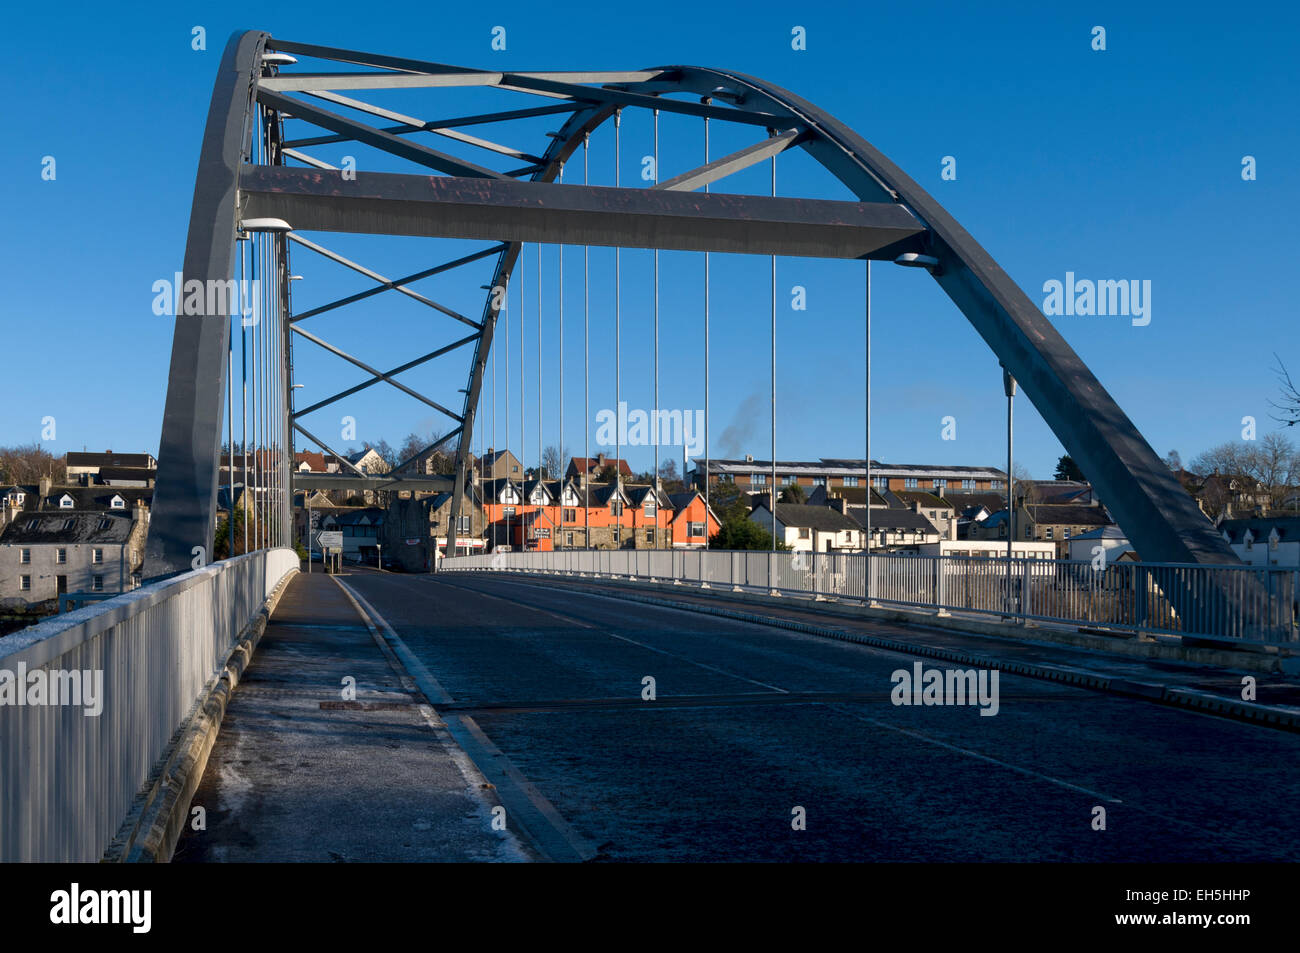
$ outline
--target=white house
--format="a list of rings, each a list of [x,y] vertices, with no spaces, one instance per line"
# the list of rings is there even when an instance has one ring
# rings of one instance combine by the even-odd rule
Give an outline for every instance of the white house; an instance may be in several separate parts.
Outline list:
[[[1104,553],[1107,566],[1117,560],[1126,553],[1135,553],[1135,549],[1122,530],[1117,525],[1108,525],[1070,537],[1068,544],[1068,559],[1076,561],[1091,561],[1097,555],[1094,550],[1100,545]]]
[[[776,503],[776,538],[793,550],[807,552],[861,551],[863,547],[863,531],[860,525],[838,510],[823,506]],[[749,519],[771,532],[773,525],[772,514],[766,503],[756,506]]]
[[[1229,519],[1221,522],[1218,528],[1234,553],[1246,564],[1261,566],[1300,566],[1300,517],[1271,517],[1273,518]]]

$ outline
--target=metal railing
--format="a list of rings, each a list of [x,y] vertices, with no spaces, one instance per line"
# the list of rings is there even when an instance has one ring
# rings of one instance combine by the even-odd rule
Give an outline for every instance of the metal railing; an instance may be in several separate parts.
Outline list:
[[[835,553],[727,551],[561,550],[537,553],[503,553],[443,558],[442,571],[490,570],[588,575],[610,578],[660,580],[716,588],[982,614],[1127,631],[1265,643],[1300,642],[1300,567],[1221,566],[1118,562],[1098,566],[1094,562],[1024,558],[997,558],[871,553]]]
[[[0,688],[0,861],[98,861],[122,825],[136,797],[209,686],[218,678],[228,655],[275,587],[300,564],[292,549],[257,551],[155,583],[49,620],[0,639],[0,680],[8,680],[8,695]],[[44,684],[43,698],[32,686]]]

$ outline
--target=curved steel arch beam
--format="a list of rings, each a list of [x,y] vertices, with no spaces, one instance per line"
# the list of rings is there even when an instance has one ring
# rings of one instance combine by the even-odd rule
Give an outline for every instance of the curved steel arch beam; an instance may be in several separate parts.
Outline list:
[[[143,573],[151,579],[191,569],[194,548],[210,546],[215,517],[230,320],[229,314],[193,315],[177,314],[175,322],[165,407],[158,456],[158,470]],[[240,167],[249,152],[252,133],[253,98],[268,34],[257,30],[234,34],[225,48],[213,91],[201,147],[183,265],[184,280],[226,280],[232,275],[237,220],[237,184]]]
[[[898,201],[927,226],[929,253],[940,261],[935,278],[1025,392],[1071,456],[1078,462],[1144,559],[1148,561],[1223,564],[1239,563],[1210,523],[1110,395],[1046,317],[978,242],[924,189],[854,131],[794,93],[744,74],[691,66],[665,66],[653,68],[672,82],[659,78],[643,84],[624,84],[629,89],[688,92],[709,97],[724,89],[736,106],[796,119],[806,131],[799,144],[862,201]],[[548,151],[546,175],[553,176],[555,159],[572,153],[578,143],[561,132]],[[599,122],[569,122],[565,132],[593,129]],[[471,392],[477,400],[478,362],[471,371]]]

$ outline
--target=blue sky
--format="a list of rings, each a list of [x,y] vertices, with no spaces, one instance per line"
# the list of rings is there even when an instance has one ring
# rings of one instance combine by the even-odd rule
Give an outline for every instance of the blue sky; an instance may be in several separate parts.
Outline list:
[[[750,72],[801,94],[857,130],[936,196],[1038,303],[1044,281],[1065,277],[1151,280],[1151,324],[1135,328],[1127,318],[1062,316],[1051,319],[1160,454],[1176,448],[1184,457],[1239,436],[1244,415],[1269,430],[1273,351],[1300,372],[1293,257],[1300,231],[1294,40],[1300,15],[1292,5],[1253,4],[1239,16],[1196,4],[1014,4],[992,15],[965,5],[749,4],[739,20],[723,4],[585,5],[586,13],[557,16],[552,5],[313,4],[180,4],[149,12],[78,3],[10,10],[0,45],[8,65],[3,172],[8,225],[0,239],[9,358],[4,365],[0,445],[39,440],[44,416],[58,423],[51,449],[157,450],[171,341],[171,319],[153,315],[151,284],[181,267],[196,160],[214,73],[228,35],[260,27],[279,37],[496,69],[632,68],[684,62]],[[956,308],[922,272],[874,264],[872,455],[884,461],[999,465],[1005,457],[999,364]],[[861,263],[779,259],[777,269],[778,457],[861,456],[863,441]],[[711,452],[768,455],[769,260],[713,256]],[[699,256],[665,252],[660,259],[660,407],[703,408],[702,264]],[[391,366],[459,337],[456,324],[389,293],[314,320],[311,329],[375,365]],[[650,252],[622,252],[622,397],[632,407],[652,407]],[[391,389],[374,388],[305,423],[341,445],[340,416],[356,417],[357,443],[447,427],[426,407]],[[582,252],[565,249],[563,443],[583,452]],[[595,414],[614,405],[611,249],[592,249],[590,449],[595,454]],[[392,277],[432,265],[483,243],[315,235],[311,237]],[[543,248],[543,443],[559,442],[558,250]],[[524,253],[525,456],[537,457],[536,247]],[[370,285],[307,252],[295,253],[295,305],[301,310]],[[365,373],[301,345],[295,350],[300,405],[353,384]],[[1048,476],[1062,449],[1027,401],[1017,400],[1017,454],[1035,476]],[[662,178],[695,165],[703,151],[699,121],[664,116],[660,149]],[[776,167],[782,193],[847,199],[842,188],[801,154],[785,153]],[[445,404],[463,387],[469,352],[459,351],[403,378]],[[467,270],[418,284],[422,292],[476,317],[486,273]],[[383,100],[430,117],[525,104],[497,90],[460,98]],[[622,130],[622,181],[634,183],[652,142],[648,114],[628,114]],[[519,448],[519,286],[511,292],[510,446]],[[504,351],[497,350],[496,415],[487,399],[484,444],[506,445]],[[592,182],[612,179],[611,130],[602,130],[591,145]],[[516,129],[512,143],[536,151],[551,121]],[[766,165],[727,182],[727,190],[767,189]],[[376,154],[354,149],[361,170],[399,168]],[[751,140],[717,131],[714,155]],[[791,286],[807,287],[807,311],[790,310]],[[491,29],[506,26],[507,50],[491,51]],[[191,50],[192,26],[206,28],[207,51]],[[807,50],[790,49],[793,26],[807,28]],[[942,157],[956,157],[957,180],[940,179]],[[957,440],[941,440],[942,417],[957,418]],[[1093,26],[1106,27],[1107,50],[1091,50]],[[1242,181],[1244,155],[1257,158],[1258,179]],[[56,157],[57,179],[41,181],[44,155]],[[649,466],[650,450],[628,452],[634,466]]]

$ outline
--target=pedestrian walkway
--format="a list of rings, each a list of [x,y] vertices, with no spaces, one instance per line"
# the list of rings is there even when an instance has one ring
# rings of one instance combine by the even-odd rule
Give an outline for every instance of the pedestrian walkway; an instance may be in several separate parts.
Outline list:
[[[317,572],[292,578],[230,703],[202,780],[191,804],[190,821],[175,851],[174,862],[304,861],[309,862],[403,861],[518,861],[535,859],[534,853],[509,831],[493,830],[494,791],[446,732],[444,725],[377,641],[331,575]],[[207,829],[194,830],[199,813]]]

